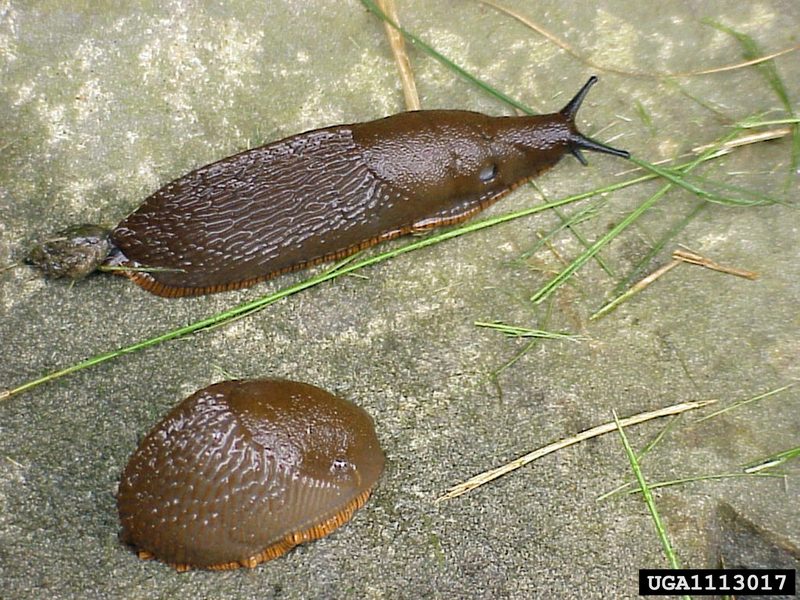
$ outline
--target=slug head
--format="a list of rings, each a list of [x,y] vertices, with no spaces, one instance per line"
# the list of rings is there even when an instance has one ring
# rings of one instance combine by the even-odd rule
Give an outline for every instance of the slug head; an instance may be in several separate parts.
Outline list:
[[[372,213],[380,225],[393,224],[395,232],[424,229],[459,222],[483,209],[519,185],[553,167],[568,151],[586,165],[582,150],[590,150],[628,158],[628,153],[592,140],[579,132],[574,123],[577,111],[597,78],[593,76],[561,111],[545,115],[492,117],[475,112],[450,110],[413,111],[366,123],[352,126],[353,140],[358,151],[358,160],[382,184],[380,208]]]
[[[486,181],[487,188],[491,186],[500,191],[511,189],[521,183],[544,172],[559,162],[568,151],[583,164],[588,164],[581,150],[591,150],[629,159],[629,153],[598,142],[580,133],[575,125],[575,116],[590,89],[598,79],[593,76],[560,112],[542,115],[494,118],[485,129],[489,162],[497,167],[492,181]],[[483,171],[474,173],[473,178],[482,180]]]

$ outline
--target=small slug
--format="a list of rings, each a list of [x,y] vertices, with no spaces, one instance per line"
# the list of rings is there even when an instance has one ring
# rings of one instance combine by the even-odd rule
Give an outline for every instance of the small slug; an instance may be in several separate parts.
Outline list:
[[[27,257],[27,261],[39,267],[48,277],[57,278],[66,277],[77,280],[86,276],[95,270],[101,262],[107,258],[111,249],[108,230],[100,226],[91,224],[82,224],[69,227],[54,234],[48,239],[41,243],[34,245]]]
[[[581,150],[590,150],[627,158],[630,154],[590,139],[578,132],[574,122],[578,109],[597,78],[593,76],[560,112],[538,116],[494,117],[462,110],[427,110],[402,113],[373,121],[313,130],[231,156],[188,173],[158,190],[110,232],[111,251],[104,266],[135,269],[118,271],[152,293],[169,297],[198,295],[245,287],[279,274],[347,256],[379,242],[409,233],[460,222],[476,214],[522,183],[554,166],[567,151],[586,164]]]
[[[364,410],[313,385],[283,380],[239,380],[214,384],[183,400],[147,434],[131,457],[121,477],[117,499],[123,541],[137,549],[141,558],[156,558],[181,571],[196,568],[220,570],[251,566],[280,556],[298,544],[323,537],[345,523],[366,502],[385,464],[371,418]]]

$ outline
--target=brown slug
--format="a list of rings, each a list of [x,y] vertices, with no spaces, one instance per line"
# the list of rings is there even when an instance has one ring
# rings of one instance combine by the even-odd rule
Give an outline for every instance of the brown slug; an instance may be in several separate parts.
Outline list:
[[[365,502],[382,471],[385,461],[370,417],[363,409],[310,384],[281,380],[239,380],[214,384],[183,400],[156,425],[141,442],[122,473],[117,499],[123,541],[137,549],[141,558],[156,558],[181,571],[196,568],[221,570],[253,566],[281,555],[300,543],[323,537],[348,521]]]
[[[578,132],[574,121],[578,109],[597,78],[593,76],[560,112],[538,116],[494,117],[462,110],[427,110],[402,113],[373,121],[313,130],[243,152],[192,171],[158,190],[110,232],[111,252],[104,265],[136,269],[118,271],[152,293],[170,297],[197,295],[245,287],[276,275],[348,255],[379,242],[410,233],[463,221],[490,205],[517,186],[555,165],[567,151],[586,164],[581,150],[591,150],[628,158],[628,153],[591,140]]]

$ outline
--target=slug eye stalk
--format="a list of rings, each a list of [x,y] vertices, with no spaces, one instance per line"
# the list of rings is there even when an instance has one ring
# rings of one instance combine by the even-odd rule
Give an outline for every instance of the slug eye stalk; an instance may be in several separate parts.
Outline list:
[[[575,124],[575,117],[583,102],[591,88],[598,80],[597,76],[593,75],[559,113],[565,118],[570,125],[572,132],[568,141],[569,151],[585,166],[589,164],[580,150],[589,150],[628,159],[630,156],[629,152],[609,146],[586,137],[577,130]]]

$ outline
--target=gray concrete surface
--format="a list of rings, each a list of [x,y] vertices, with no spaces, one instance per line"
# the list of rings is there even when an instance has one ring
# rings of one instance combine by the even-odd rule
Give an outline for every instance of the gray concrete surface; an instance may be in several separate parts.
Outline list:
[[[455,483],[537,447],[620,416],[692,399],[719,398],[725,405],[800,379],[797,174],[788,183],[790,144],[784,140],[746,147],[706,168],[704,176],[785,196],[794,205],[747,208],[708,206],[674,240],[721,262],[757,270],[757,282],[683,266],[600,322],[587,319],[609,297],[615,281],[591,263],[549,303],[534,307],[526,300],[562,263],[545,250],[522,262],[515,259],[558,222],[552,214],[523,219],[408,255],[302,293],[234,324],[127,356],[0,402],[0,578],[3,598],[634,598],[638,568],[667,566],[649,517],[639,497],[596,498],[632,477],[616,435],[561,451],[462,498],[434,505],[434,498]],[[29,241],[71,223],[90,221],[114,224],[157,187],[203,163],[313,127],[380,117],[403,109],[398,79],[381,27],[358,2],[208,2],[180,0],[124,8],[118,2],[0,2],[0,89],[0,264],[13,263]],[[334,534],[251,571],[177,574],[158,562],[143,563],[119,543],[114,494],[119,474],[138,439],[177,401],[204,385],[230,377],[282,376],[312,382],[363,405],[374,417],[387,455],[387,469],[373,497],[350,524]],[[464,67],[543,112],[559,108],[593,71],[602,77],[579,116],[582,129],[654,162],[722,136],[732,121],[756,113],[784,116],[775,95],[755,68],[668,81],[598,72],[497,11],[475,2],[407,1],[399,9],[406,24]],[[0,274],[0,387],[9,388],[51,370],[198,319],[299,280],[302,273],[239,292],[181,301],[158,299],[120,278],[97,275],[75,285],[44,281],[23,265]],[[626,70],[683,72],[739,62],[739,44],[699,21],[707,17],[749,34],[769,53],[798,43],[798,2],[675,2],[509,3],[567,41],[590,60]],[[797,388],[703,423],[686,416],[643,461],[650,480],[733,472],[746,462],[799,445],[800,392]],[[685,566],[711,565],[714,513],[721,500],[788,547],[800,547],[798,461],[785,465],[786,479],[744,478],[698,483],[661,490],[655,495],[677,553]],[[620,277],[690,211],[696,199],[674,191],[603,254]],[[500,115],[509,111],[414,49],[411,54],[424,107],[467,108]],[[625,162],[593,155],[588,169],[569,158],[537,183],[555,199],[618,180]],[[492,383],[490,375],[525,346],[472,324],[493,320],[583,333],[586,342],[542,341]],[[581,232],[594,240],[657,188],[655,183],[617,192]],[[800,95],[797,52],[775,61],[794,103]],[[508,197],[490,210],[494,215],[540,202],[530,187]],[[665,426],[662,422],[632,428],[628,436],[640,448]],[[554,247],[563,258],[578,254],[575,238],[560,234]],[[650,267],[667,262],[672,243]]]

